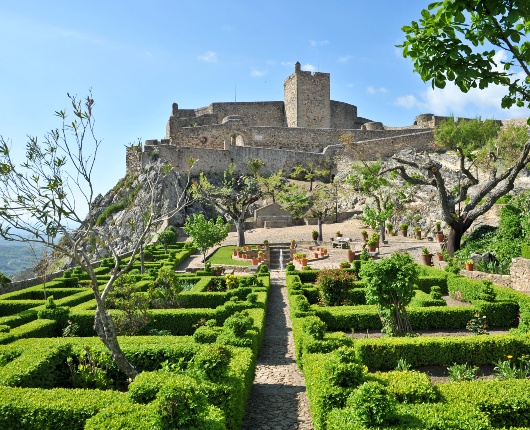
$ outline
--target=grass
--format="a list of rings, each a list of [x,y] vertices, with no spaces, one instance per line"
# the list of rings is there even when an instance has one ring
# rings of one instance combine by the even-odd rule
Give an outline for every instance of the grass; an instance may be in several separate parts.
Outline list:
[[[247,261],[232,259],[232,255],[234,250],[237,246],[223,246],[218,249],[208,260],[212,265],[229,265],[246,266],[250,266],[251,263]]]

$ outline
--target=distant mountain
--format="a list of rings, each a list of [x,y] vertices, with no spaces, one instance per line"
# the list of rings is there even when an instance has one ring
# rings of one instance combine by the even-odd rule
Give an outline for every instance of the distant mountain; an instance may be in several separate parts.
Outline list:
[[[35,266],[39,257],[42,253],[42,247],[35,247],[37,256],[36,258],[28,244],[0,240],[0,272],[4,273],[6,276],[10,277],[21,271]]]

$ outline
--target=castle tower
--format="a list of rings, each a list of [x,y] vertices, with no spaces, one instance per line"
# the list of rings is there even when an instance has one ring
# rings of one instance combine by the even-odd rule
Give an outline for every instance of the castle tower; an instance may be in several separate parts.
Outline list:
[[[288,127],[314,128],[330,128],[330,74],[317,72],[301,71],[301,67],[299,61],[295,65],[295,72],[284,80],[284,99],[286,118]]]

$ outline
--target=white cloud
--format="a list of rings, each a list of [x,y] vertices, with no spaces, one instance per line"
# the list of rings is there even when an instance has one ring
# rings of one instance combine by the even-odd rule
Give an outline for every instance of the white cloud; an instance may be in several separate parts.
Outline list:
[[[346,63],[350,61],[354,57],[351,55],[342,55],[344,56],[340,56],[337,61],[341,63]]]
[[[387,87],[382,87],[376,88],[372,86],[368,86],[366,90],[369,94],[383,93],[382,94],[389,92],[388,91],[386,88]]]
[[[497,85],[491,85],[484,89],[474,88],[470,89],[467,93],[463,93],[453,82],[448,82],[444,89],[430,87],[419,93],[419,99],[412,95],[403,96],[396,99],[395,104],[402,106],[409,109],[416,108],[439,115],[451,115],[467,117],[483,116],[488,117],[494,116],[499,119],[513,117],[529,116],[529,110],[525,108],[512,108],[508,110],[501,108],[501,100],[507,92],[506,87]],[[497,65],[494,69],[498,70],[502,69],[502,63],[506,58],[504,51],[499,51],[494,55],[494,60]],[[525,76],[521,73],[513,77],[523,79]]]
[[[324,46],[329,44],[329,41],[327,40],[309,40],[309,43],[311,47],[316,48],[314,47],[319,47]]]
[[[307,71],[314,72],[317,70],[316,66],[315,66],[311,64],[306,64],[301,66],[301,70]]]
[[[204,62],[213,63],[217,62],[218,59],[217,54],[216,52],[212,51],[208,51],[203,54],[198,56],[197,59]]]
[[[395,104],[402,106],[409,109],[418,106],[419,108],[420,104],[420,103],[414,95],[408,95],[404,96],[401,96],[396,99]]]
[[[267,72],[266,70],[253,68],[251,71],[250,76],[253,77],[261,77],[267,74]]]
[[[280,64],[283,66],[292,66],[290,67],[294,66],[295,62],[286,61],[282,61]]]

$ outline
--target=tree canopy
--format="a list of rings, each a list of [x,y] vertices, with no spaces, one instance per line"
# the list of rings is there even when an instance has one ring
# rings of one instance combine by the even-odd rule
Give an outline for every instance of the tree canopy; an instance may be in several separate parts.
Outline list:
[[[227,237],[229,225],[225,222],[223,218],[219,217],[215,220],[211,219],[207,220],[203,214],[196,214],[187,218],[184,226],[184,230],[192,239],[194,244],[203,255],[203,260],[206,264],[206,251],[211,247],[219,244]]]
[[[425,82],[431,81],[433,87],[444,88],[449,80],[454,82],[462,92],[467,92],[472,88],[484,89],[491,85],[499,85],[507,89],[501,103],[502,108],[530,106],[530,70],[527,65],[530,58],[530,42],[527,37],[530,32],[530,3],[526,0],[444,0],[434,2],[421,12],[421,19],[401,28],[405,34],[405,40],[399,47],[403,48],[403,56],[412,59],[415,70]],[[515,127],[502,131],[495,137],[497,126],[493,121],[476,121],[447,122],[436,131],[435,138],[439,146],[456,151],[458,158],[458,184],[456,191],[447,187],[442,165],[428,157],[394,157],[402,166],[395,169],[404,179],[413,184],[433,186],[437,189],[443,218],[450,227],[448,251],[451,255],[459,249],[461,237],[477,217],[487,211],[501,197],[513,189],[515,180],[520,171],[530,162],[530,143],[527,130]],[[485,169],[490,177],[480,182],[477,174],[473,174],[471,167]],[[461,202],[466,202],[465,207],[460,209]],[[471,187],[475,187],[474,193],[469,193]],[[454,209],[458,203],[460,210]],[[414,169],[411,175],[407,170]]]
[[[483,89],[493,84],[506,87],[507,92],[500,103],[504,109],[514,105],[530,107],[530,72],[528,65],[530,58],[530,42],[527,37],[530,32],[530,3],[526,0],[444,0],[431,3],[428,8],[421,11],[421,18],[402,28],[407,38],[399,47],[403,48],[403,55],[412,59],[415,70],[425,82],[431,81],[433,87],[444,88],[448,80],[454,82],[462,92],[467,92],[472,88]]]
[[[30,135],[26,148],[26,158],[20,164],[13,160],[10,145],[7,140],[0,136],[0,237],[12,241],[40,244],[60,255],[68,257],[88,274],[97,306],[94,321],[94,328],[101,340],[111,352],[114,362],[132,381],[138,372],[124,355],[119,344],[112,316],[107,309],[106,301],[117,280],[131,269],[139,249],[157,225],[189,204],[188,193],[177,191],[177,202],[174,210],[166,211],[159,207],[156,197],[161,183],[171,169],[169,165],[161,163],[147,165],[142,173],[141,187],[146,199],[145,205],[141,208],[143,224],[135,227],[139,234],[130,244],[132,258],[125,264],[120,264],[122,260],[112,240],[118,227],[112,223],[97,223],[98,209],[95,203],[92,175],[93,168],[101,142],[95,135],[94,100],[90,95],[83,100],[70,95],[71,110],[56,111],[61,125],[47,133],[42,141]],[[110,278],[101,290],[92,264],[90,251],[94,242],[98,242],[113,255],[115,263],[110,273]],[[88,210],[88,214],[81,213],[79,209],[82,199]]]
[[[242,246],[245,244],[244,227],[244,222],[251,205],[262,198],[262,192],[257,179],[253,177],[242,174],[236,172],[236,166],[232,163],[224,173],[220,184],[216,184],[208,179],[202,171],[199,180],[192,185],[192,195],[202,203],[213,206],[226,217],[236,224],[238,236],[238,246]]]

